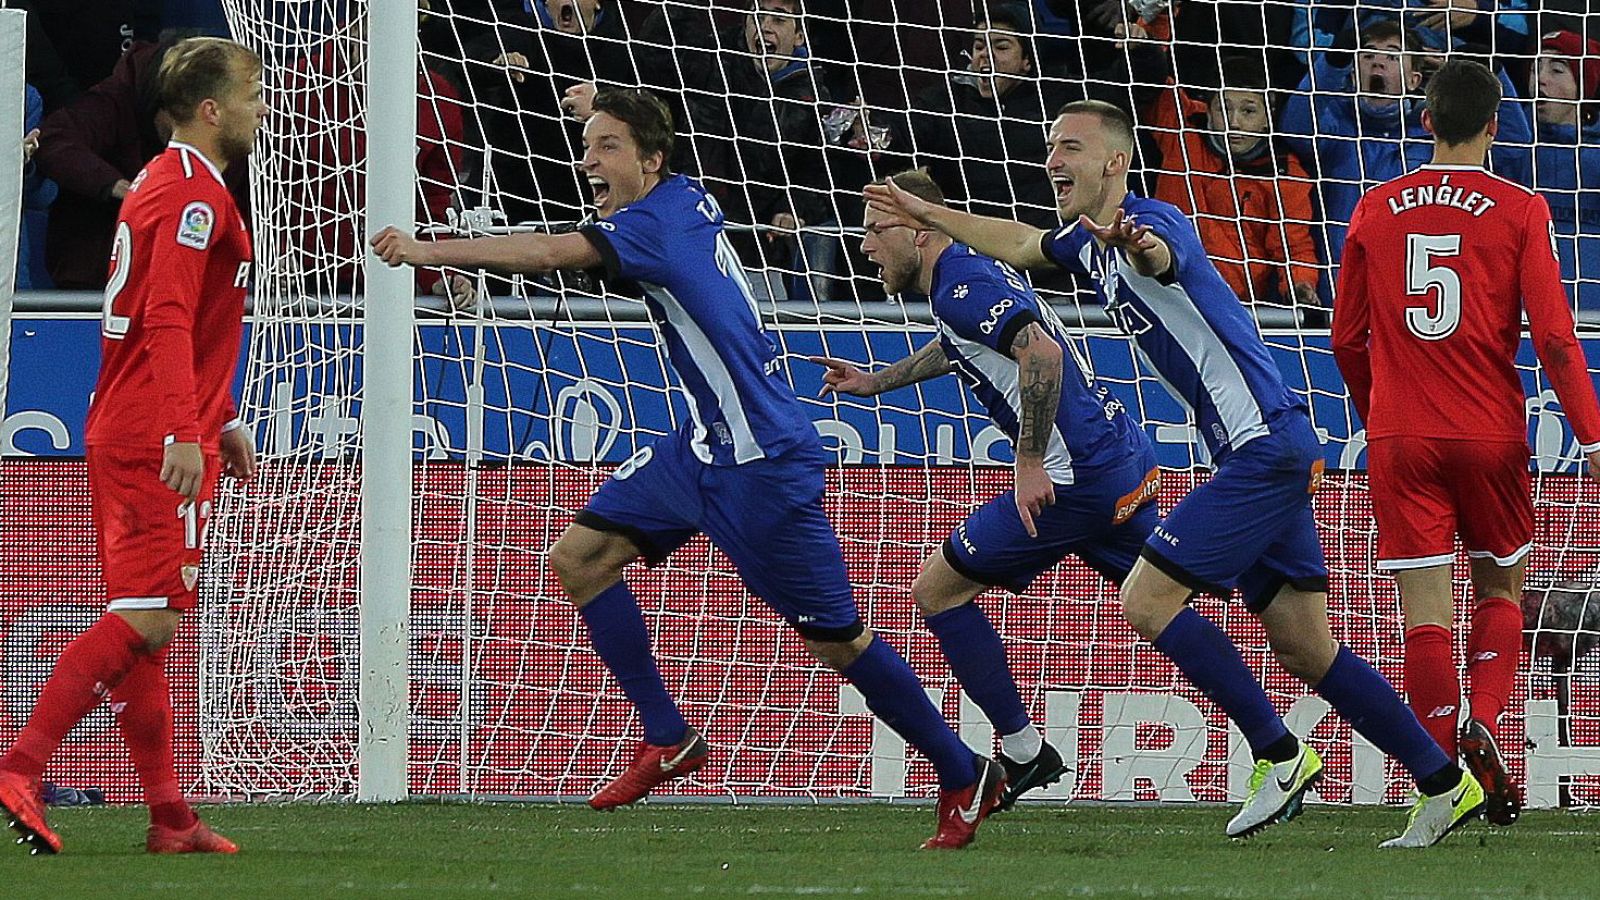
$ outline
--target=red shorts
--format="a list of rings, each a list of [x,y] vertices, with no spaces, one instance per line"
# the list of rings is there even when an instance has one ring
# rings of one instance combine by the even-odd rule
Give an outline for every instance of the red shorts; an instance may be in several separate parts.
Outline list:
[[[199,498],[192,504],[159,480],[163,452],[108,446],[88,447],[87,466],[98,548],[110,609],[193,609],[196,605],[201,549],[212,508],[220,458],[208,452]]]
[[[1373,439],[1368,447],[1369,485],[1378,532],[1378,568],[1392,571],[1452,563],[1457,533],[1472,558],[1487,558],[1504,567],[1521,561],[1530,550],[1533,531],[1533,511],[1530,493],[1529,449],[1525,442],[1478,442],[1401,436]]]

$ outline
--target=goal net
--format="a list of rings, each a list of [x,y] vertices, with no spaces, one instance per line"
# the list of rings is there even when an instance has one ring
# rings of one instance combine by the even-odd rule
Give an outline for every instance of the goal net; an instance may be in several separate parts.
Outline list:
[[[1208,4],[996,4],[977,26],[967,0],[908,4],[815,0],[799,3],[431,0],[418,26],[417,135],[415,201],[419,225],[435,237],[569,228],[587,214],[577,125],[561,109],[569,87],[591,81],[655,88],[680,116],[674,166],[704,180],[721,204],[790,378],[836,458],[827,499],[868,624],[905,655],[969,744],[988,753],[993,735],[919,622],[908,590],[922,560],[973,507],[1009,486],[1010,446],[953,378],[863,401],[818,399],[817,353],[881,367],[933,338],[926,302],[885,296],[858,251],[862,184],[913,164],[926,165],[958,204],[1043,225],[1055,221],[1041,150],[1046,122],[1063,100],[1097,96],[1134,110],[1141,134],[1136,188],[1184,204],[1256,318],[1288,382],[1309,402],[1332,472],[1314,501],[1331,569],[1334,633],[1399,684],[1402,628],[1393,581],[1374,576],[1375,534],[1365,482],[1363,440],[1328,348],[1327,316],[1342,204],[1427,146],[1405,126],[1415,101],[1355,87],[1349,22],[1296,2],[1236,5],[1206,21]],[[462,271],[473,296],[448,299],[430,272],[415,282],[413,538],[409,644],[409,792],[420,795],[584,796],[629,759],[640,728],[550,571],[547,550],[596,486],[633,453],[683,422],[685,405],[641,307],[582,272],[510,279]],[[261,478],[222,490],[212,533],[199,632],[198,790],[226,797],[342,797],[354,794],[357,766],[364,309],[413,297],[368,294],[362,277],[367,195],[391,186],[366,183],[367,4],[354,0],[226,0],[236,37],[263,55],[270,116],[251,165],[257,271],[241,406],[263,449]],[[934,775],[740,583],[725,556],[698,538],[657,569],[629,569],[669,689],[714,748],[710,765],[667,795],[815,800],[935,795]],[[979,599],[1003,636],[1025,701],[1072,769],[1045,797],[1080,800],[1224,800],[1242,797],[1250,759],[1221,714],[1122,622],[1114,589],[1070,560],[1017,596],[992,591]],[[1593,650],[1600,623],[1598,489],[1580,479],[1574,440],[1531,352],[1524,349],[1539,521],[1527,600],[1531,656],[1518,680],[1502,742],[1537,805],[1595,802],[1599,787],[1600,675]],[[1238,604],[1202,597],[1195,605],[1232,635],[1292,727],[1322,750],[1330,774],[1316,792],[1324,802],[1396,802],[1409,787],[1402,775],[1274,662],[1257,624]],[[1163,510],[1205,476],[1189,419],[1132,354],[1082,285],[1049,273],[1034,280],[1074,330],[1084,355],[1151,432],[1166,471]],[[1600,311],[1595,201],[1574,182],[1583,149],[1527,127],[1516,137],[1501,119],[1504,157],[1573,217],[1560,239],[1579,313]],[[1446,46],[1483,41],[1523,97],[1542,27],[1527,17],[1486,16],[1429,32]],[[1425,72],[1435,53],[1406,50],[1405,71]],[[1252,114],[1277,136],[1260,145],[1249,146]],[[1467,610],[1464,559],[1458,564],[1458,610]],[[1087,21],[1066,21],[1051,10],[1083,7]]]

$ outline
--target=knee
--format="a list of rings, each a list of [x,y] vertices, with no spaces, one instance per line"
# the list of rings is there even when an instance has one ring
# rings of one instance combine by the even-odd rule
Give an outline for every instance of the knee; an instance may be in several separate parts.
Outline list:
[[[569,599],[580,605],[620,578],[624,564],[614,564],[602,553],[587,552],[579,548],[570,540],[558,539],[549,551],[548,562],[559,583]]]
[[[160,652],[171,642],[181,621],[181,612],[173,609],[153,609],[151,610],[119,610],[115,612],[144,639],[148,653],[155,654]]]
[[[1153,642],[1180,611],[1184,605],[1180,602],[1175,604],[1137,592],[1125,592],[1122,597],[1123,609],[1123,616],[1133,630],[1146,640]]]
[[[826,640],[810,637],[804,637],[805,645],[814,658],[827,667],[841,673],[859,658],[873,639],[873,633],[863,626],[858,634],[848,639]]]
[[[1276,660],[1290,674],[1310,685],[1315,686],[1327,672],[1332,663],[1337,646],[1330,642],[1325,646],[1317,646],[1311,643],[1282,646],[1274,645],[1273,650]]]
[[[926,618],[960,605],[960,599],[947,596],[936,590],[927,576],[924,574],[917,577],[911,587],[912,597],[921,616]]]

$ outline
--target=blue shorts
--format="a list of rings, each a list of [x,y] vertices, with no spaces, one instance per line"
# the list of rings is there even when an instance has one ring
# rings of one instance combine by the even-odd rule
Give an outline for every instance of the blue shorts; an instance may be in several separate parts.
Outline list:
[[[713,466],[700,461],[692,451],[686,429],[642,449],[614,472],[575,519],[579,525],[628,537],[651,567],[658,564],[698,533],[703,533],[729,557],[746,586],[807,638],[822,641],[849,641],[862,632],[862,624],[845,568],[840,543],[823,509],[825,457],[820,447],[803,446],[778,457],[731,466]]]
[[[1004,492],[977,509],[950,534],[943,546],[944,558],[956,572],[973,581],[1022,593],[1037,576],[1072,554],[1119,586],[1139,557],[1145,542],[1159,520],[1155,502],[1160,476],[1152,452],[1124,464],[1087,475],[1074,485],[1056,485],[1056,500],[1034,519],[1038,537],[1030,537],[1023,526],[1012,491]]]
[[[1305,415],[1297,412],[1278,417],[1270,434],[1254,439],[1225,458],[1211,479],[1192,490],[1160,523],[1147,541],[1143,556],[1163,572],[1196,592],[1228,596],[1236,586],[1250,611],[1260,613],[1285,584],[1304,592],[1327,592],[1328,573],[1314,518],[1311,499],[1320,484],[1324,463],[1323,451]]]

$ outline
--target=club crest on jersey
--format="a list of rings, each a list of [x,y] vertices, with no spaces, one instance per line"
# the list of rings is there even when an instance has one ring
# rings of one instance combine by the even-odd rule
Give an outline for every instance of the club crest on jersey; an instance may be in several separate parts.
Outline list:
[[[193,591],[197,583],[199,570],[197,565],[183,565],[180,570],[180,575],[186,591]]]
[[[212,234],[216,218],[212,206],[202,201],[194,201],[185,206],[180,217],[177,240],[180,245],[203,251],[208,247]]]

